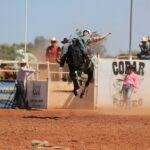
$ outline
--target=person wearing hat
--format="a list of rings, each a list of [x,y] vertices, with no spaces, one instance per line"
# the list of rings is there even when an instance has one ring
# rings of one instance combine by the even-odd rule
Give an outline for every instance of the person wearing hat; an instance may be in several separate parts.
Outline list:
[[[60,63],[61,64],[65,59],[63,58],[67,56],[64,56],[67,54],[68,48],[70,44],[68,39],[66,37],[60,42],[64,45],[61,47]],[[68,67],[65,63],[65,65],[63,65],[63,69],[61,66],[59,69],[61,71],[68,72]],[[69,81],[68,75],[66,74],[62,74],[64,75],[60,75],[62,76],[62,80],[65,81],[67,81],[67,78]]]
[[[150,59],[150,55],[149,46],[148,37],[144,36],[143,38],[142,36],[141,43],[140,42],[139,46],[141,50],[141,51],[137,56],[141,59],[148,59],[149,60]]]
[[[150,56],[150,36],[147,37],[148,41],[148,53]]]
[[[87,82],[85,83],[85,87],[80,96],[80,97],[84,97],[83,96],[85,92],[85,90],[89,85],[93,78],[94,66],[91,59],[92,58],[91,53],[92,55],[92,50],[88,46],[95,43],[100,41],[104,39],[112,33],[107,33],[104,35],[99,35],[97,34],[93,36],[93,34],[89,29],[85,29],[84,31],[83,29],[83,36],[81,37],[82,41],[81,39],[82,42],[80,43],[83,43],[82,46],[84,53],[84,58],[85,62],[84,65],[85,63],[84,68],[84,74],[85,72],[88,76]]]
[[[77,39],[78,39],[80,43],[80,47],[85,53],[87,49],[87,46],[93,43],[95,43],[104,39],[109,35],[112,33],[108,33],[104,35],[99,35],[92,37],[91,36],[91,31],[88,29],[84,29],[82,33],[81,31],[80,34],[79,33]],[[64,38],[62,42],[64,45],[62,48],[63,49],[61,54],[61,58],[65,57],[63,56],[68,52],[68,48],[70,44],[71,46],[71,42],[68,42],[70,41],[66,38]],[[62,58],[61,60],[63,60]]]
[[[102,40],[106,38],[107,36],[111,34],[112,33],[108,33],[104,35],[97,35],[92,37],[91,34],[92,36],[92,32],[88,29],[84,29],[83,32],[82,40],[85,46],[89,45]]]
[[[131,65],[128,67],[127,66],[126,73],[125,77],[123,81],[122,91],[124,104],[127,106],[130,106],[131,102],[131,96],[134,90],[135,94],[136,93],[139,86],[139,80],[138,76],[135,72],[135,66]]]
[[[66,38],[64,38],[61,42],[63,45],[61,49],[61,56],[62,58],[64,54],[65,55],[67,53],[69,45],[70,45],[69,40]]]
[[[141,56],[143,54],[144,55],[147,50],[147,40],[148,42],[147,37],[143,36],[145,37],[142,37],[141,41],[139,45],[139,46],[141,50]]]
[[[101,36],[97,36],[91,37],[91,31],[87,29],[86,29],[81,32],[80,30],[76,30],[76,33],[77,37],[73,38],[72,41],[69,41],[66,50],[65,48],[65,52],[61,55],[60,67],[63,67],[66,61],[68,63],[70,74],[70,76],[73,82],[74,86],[74,94],[77,95],[78,95],[78,91],[80,91],[80,87],[78,83],[77,78],[77,74],[75,74],[75,71],[79,72],[83,72],[81,70],[85,71],[86,70],[87,75],[88,73],[88,79],[85,85],[87,88],[88,86],[90,81],[92,80],[93,76],[93,69],[89,68],[89,65],[84,65],[83,61],[84,63],[85,61],[83,60],[88,60],[85,62],[90,62],[87,55],[87,47],[88,45],[99,41],[107,37],[111,33],[107,33],[106,35]],[[70,56],[73,47],[77,47],[75,48],[80,49],[81,53],[79,56],[74,56],[75,59],[69,59],[73,56]],[[82,66],[81,68],[72,66],[75,64],[76,64],[77,60],[79,60],[78,63],[82,62],[80,66]],[[72,43],[78,43],[77,45]],[[70,52],[69,53],[69,49],[68,51],[69,47],[70,48]],[[76,60],[76,62],[72,62],[75,60]],[[79,78],[80,76],[80,74],[78,74]],[[73,54],[77,54],[76,52]],[[81,56],[82,58],[79,57]]]
[[[26,91],[25,89],[26,79],[27,75],[34,73],[35,73],[35,70],[31,68],[26,67],[27,63],[28,62],[22,61],[20,62],[19,63],[20,67],[17,74],[17,78],[16,81],[17,79],[16,83],[17,81],[16,88],[15,103],[15,107],[22,108],[28,108],[28,101],[27,103],[25,95]]]
[[[46,56],[46,61],[49,62],[54,62],[52,63],[57,62],[59,63],[60,61],[60,56],[61,50],[59,46],[58,45],[58,41],[55,37],[50,40],[51,44],[47,49],[46,51],[45,58]]]

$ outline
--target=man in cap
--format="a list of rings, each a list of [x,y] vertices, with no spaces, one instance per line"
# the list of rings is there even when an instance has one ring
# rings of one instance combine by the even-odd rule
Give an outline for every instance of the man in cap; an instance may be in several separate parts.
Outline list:
[[[141,50],[141,56],[143,54],[144,56],[147,50],[147,40],[148,42],[147,37],[143,36],[145,37],[142,37],[141,42],[139,45],[139,46]]]
[[[138,55],[139,58],[142,59],[150,59],[149,45],[148,38],[149,37],[144,36],[143,38],[142,36],[141,44],[140,42],[139,46],[141,50],[141,51]]]
[[[46,55],[46,61],[49,62],[60,62],[60,56],[61,50],[59,46],[58,45],[58,41],[55,37],[50,40],[51,44],[51,45],[47,48],[46,53],[45,57]]]
[[[25,87],[27,74],[28,75],[32,73],[35,73],[35,70],[31,68],[26,67],[27,62],[23,61],[22,61],[18,64],[20,64],[20,67],[17,74],[17,78],[16,91],[15,101],[16,107],[21,108],[28,108],[28,102],[26,100],[25,94],[26,92]]]

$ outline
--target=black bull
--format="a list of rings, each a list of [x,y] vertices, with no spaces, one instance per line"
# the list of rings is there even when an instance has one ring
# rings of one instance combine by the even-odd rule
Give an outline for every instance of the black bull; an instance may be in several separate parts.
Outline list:
[[[83,96],[93,77],[94,66],[90,58],[85,51],[84,53],[82,49],[81,50],[81,45],[75,39],[75,42],[71,45],[68,48],[67,52],[62,55],[60,63],[60,67],[63,67],[65,62],[68,64],[70,77],[72,79],[74,86],[74,94],[76,95],[80,94],[77,92],[81,90],[78,89],[82,89],[82,91],[80,95],[80,97],[84,97]],[[83,74],[86,74],[87,76],[86,80],[83,80],[82,77]],[[84,84],[81,84],[82,83]]]
[[[77,91],[79,88],[81,92],[80,94],[80,98],[82,98],[84,95],[86,90],[93,78],[94,66],[94,65],[89,57],[85,57],[84,60],[85,60],[83,64],[79,67],[76,67],[71,64],[68,64],[70,74],[69,72],[69,74],[71,79],[72,79],[74,87],[74,94],[77,95],[80,93],[76,93],[78,92]]]

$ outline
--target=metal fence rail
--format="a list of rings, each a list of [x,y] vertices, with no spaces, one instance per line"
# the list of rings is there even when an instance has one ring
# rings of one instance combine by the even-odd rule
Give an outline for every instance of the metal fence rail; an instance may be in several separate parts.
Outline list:
[[[36,71],[35,79],[38,80],[49,79],[47,78],[51,79],[56,78],[56,76],[61,76],[70,74],[69,73],[69,71],[64,71],[64,69],[62,70],[59,69],[59,65],[58,63],[38,62],[34,62],[32,63],[28,63],[28,66],[34,68]],[[0,65],[4,64],[9,65],[12,64],[13,68],[12,66],[13,69],[9,69],[9,66],[8,67],[8,69],[0,68],[0,75],[7,73],[15,73],[15,75],[18,71],[18,69],[15,69],[17,65],[17,68],[19,68],[18,63],[18,61],[4,61],[0,60]],[[60,77],[57,77],[59,79],[60,81]],[[40,78],[38,77],[43,76]]]

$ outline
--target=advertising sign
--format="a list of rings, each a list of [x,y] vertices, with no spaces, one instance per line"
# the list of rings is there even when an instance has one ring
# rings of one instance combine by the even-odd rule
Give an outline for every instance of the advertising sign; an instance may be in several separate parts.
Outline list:
[[[10,108],[12,107],[16,91],[15,82],[16,81],[0,81],[0,108]]]
[[[98,79],[97,82],[98,82],[97,85],[98,85],[97,90],[96,105],[97,107],[108,106],[120,105],[121,102],[123,98],[122,92],[122,88],[124,77],[125,79],[126,71],[128,66],[133,65],[135,68],[135,72],[138,76],[139,80],[139,86],[137,92],[133,92],[131,96],[131,102],[138,106],[143,105],[147,106],[149,105],[150,107],[150,100],[149,102],[150,93],[149,91],[150,87],[149,82],[150,84],[150,65],[149,61],[143,60],[135,60],[131,61],[127,60],[122,60],[104,59],[100,59],[98,63],[98,66],[96,70]]]
[[[29,102],[29,106],[33,108],[47,108],[48,106],[48,85],[47,81],[29,81],[27,84],[27,98]]]

